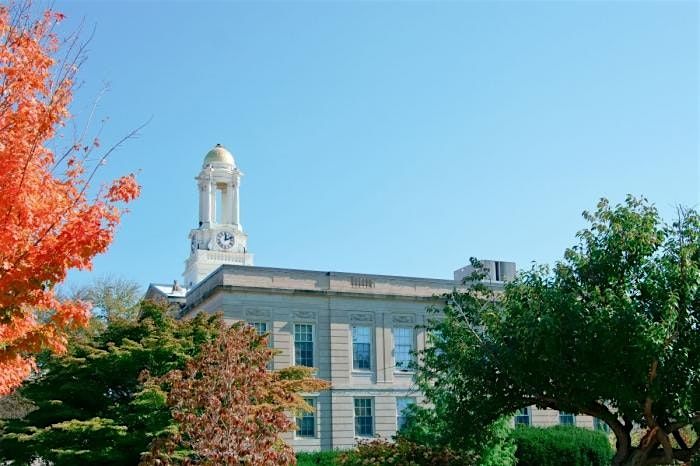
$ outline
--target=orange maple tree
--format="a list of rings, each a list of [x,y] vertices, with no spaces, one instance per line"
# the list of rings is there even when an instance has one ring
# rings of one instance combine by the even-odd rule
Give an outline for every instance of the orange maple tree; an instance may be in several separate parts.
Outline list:
[[[54,286],[64,280],[69,268],[90,269],[93,256],[105,251],[111,242],[125,203],[139,196],[139,187],[132,173],[96,190],[90,186],[95,171],[105,156],[94,158],[100,144],[96,139],[85,145],[79,135],[67,142],[65,151],[56,154],[48,145],[61,138],[58,132],[72,117],[69,110],[76,74],[83,59],[83,49],[75,40],[61,41],[55,31],[64,15],[50,10],[37,17],[28,3],[0,7],[0,396],[9,393],[25,379],[36,366],[32,355],[47,348],[55,353],[66,350],[66,330],[87,324],[90,306],[82,302],[58,300],[54,292]]]

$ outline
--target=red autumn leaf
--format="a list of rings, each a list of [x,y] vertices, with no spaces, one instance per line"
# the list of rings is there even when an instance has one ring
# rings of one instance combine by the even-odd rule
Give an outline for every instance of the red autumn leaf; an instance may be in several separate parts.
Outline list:
[[[76,151],[84,145],[79,141],[72,141],[66,154],[56,154],[47,146],[71,117],[68,110],[78,61],[71,63],[60,62],[57,58],[66,55],[59,50],[60,40],[54,31],[64,15],[49,10],[34,20],[29,16],[25,5],[0,7],[0,396],[8,393],[25,379],[35,367],[32,355],[45,349],[57,352],[65,351],[66,330],[87,324],[90,308],[83,302],[59,302],[54,293],[54,286],[63,281],[70,268],[89,269],[94,256],[105,251],[112,241],[122,211],[114,203],[133,200],[140,192],[133,175],[116,180],[103,196],[89,200],[85,193],[89,183],[84,158]],[[23,9],[25,13],[18,16],[13,8]]]

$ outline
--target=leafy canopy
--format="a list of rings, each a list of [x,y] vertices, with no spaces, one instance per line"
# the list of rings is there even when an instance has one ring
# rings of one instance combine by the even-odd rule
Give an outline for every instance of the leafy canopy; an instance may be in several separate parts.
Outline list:
[[[33,18],[29,2],[12,6],[0,5],[0,396],[8,393],[20,384],[36,366],[32,355],[46,349],[59,353],[66,350],[66,330],[87,324],[89,307],[81,301],[59,301],[54,294],[54,286],[64,280],[69,268],[88,269],[94,256],[105,251],[111,243],[122,212],[121,203],[133,200],[139,193],[139,187],[132,175],[121,178],[102,188],[93,199],[88,198],[88,190],[95,168],[86,171],[100,143],[96,140],[86,144],[81,138],[65,138],[68,147],[57,155],[48,145],[59,138],[57,131],[72,119],[68,109],[78,68],[84,59],[82,47],[73,40],[63,43],[56,32],[64,15],[48,10],[41,17]]]
[[[169,388],[168,401],[179,428],[168,441],[157,443],[141,464],[145,465],[177,462],[177,449],[188,451],[181,463],[188,464],[219,465],[238,465],[243,464],[261,466],[297,464],[293,449],[281,440],[279,433],[295,430],[296,425],[289,413],[312,409],[302,398],[302,393],[316,392],[328,388],[329,383],[312,377],[313,368],[296,366],[276,371],[269,370],[268,365],[275,351],[269,347],[266,335],[259,335],[253,327],[239,321],[228,328],[222,328],[217,339],[205,345],[198,357],[188,362],[183,370],[175,370],[153,381],[158,385],[165,383]]]
[[[94,279],[91,283],[74,288],[69,293],[70,299],[88,302],[92,307],[92,314],[99,322],[108,322],[114,319],[135,319],[139,311],[139,302],[143,294],[141,287],[136,281],[108,275]]]
[[[42,364],[41,376],[23,386],[18,392],[38,407],[24,418],[7,421],[0,427],[0,462],[13,460],[18,464],[29,464],[32,458],[44,458],[57,466],[81,464],[126,465],[138,464],[142,452],[148,452],[150,441],[173,428],[173,420],[166,402],[167,394],[157,385],[144,386],[141,372],[146,371],[155,376],[164,375],[171,370],[184,368],[187,361],[199,354],[203,345],[214,338],[220,330],[219,317],[200,314],[191,319],[179,321],[169,316],[166,308],[155,303],[143,302],[138,320],[130,321],[119,319],[111,320],[104,333],[73,344],[65,355],[48,357]]]
[[[595,416],[609,424],[617,439],[616,464],[669,464],[675,459],[686,461],[700,451],[700,442],[689,446],[681,438],[679,430],[700,428],[700,216],[692,209],[679,209],[679,218],[671,224],[663,223],[656,209],[645,200],[628,197],[625,203],[613,207],[603,199],[594,213],[583,213],[590,226],[578,233],[579,243],[568,250],[551,271],[543,266],[523,272],[498,295],[487,288],[477,274],[469,290],[450,294],[443,309],[434,309],[442,315],[429,326],[436,344],[425,352],[419,379],[422,390],[450,416],[442,417],[452,443],[463,444],[483,435],[483,426],[530,405]],[[635,424],[645,430],[639,445],[632,445],[630,432]]]

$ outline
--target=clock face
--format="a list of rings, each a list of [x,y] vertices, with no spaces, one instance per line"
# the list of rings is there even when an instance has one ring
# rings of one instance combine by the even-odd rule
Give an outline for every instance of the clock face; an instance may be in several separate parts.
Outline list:
[[[234,236],[232,233],[225,231],[220,231],[216,236],[216,241],[219,246],[223,249],[227,249],[231,248],[234,244]]]

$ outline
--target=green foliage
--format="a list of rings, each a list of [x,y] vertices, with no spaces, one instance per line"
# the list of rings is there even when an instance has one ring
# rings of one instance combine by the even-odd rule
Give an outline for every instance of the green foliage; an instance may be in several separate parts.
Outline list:
[[[36,405],[37,409],[21,419],[7,421],[0,425],[0,462],[13,460],[18,464],[26,464],[36,457],[48,460],[57,466],[81,464],[124,465],[138,464],[140,453],[147,451],[152,438],[172,429],[172,419],[166,403],[166,394],[157,386],[143,387],[143,374],[162,375],[173,369],[182,369],[187,361],[196,356],[203,343],[212,339],[219,329],[217,317],[199,315],[189,320],[177,321],[168,316],[166,309],[154,303],[143,302],[138,320],[130,321],[119,319],[112,320],[103,332],[90,338],[81,338],[73,344],[66,355],[49,357],[42,362],[42,375],[21,388],[21,395]]]
[[[517,446],[516,454],[519,466],[608,466],[613,456],[613,451],[607,438],[604,434],[586,429],[570,426],[559,426],[551,428],[519,427],[513,430],[512,436]]]
[[[516,445],[512,435],[513,430],[510,422],[510,418],[502,418],[489,427],[490,437],[483,445],[479,452],[478,466],[514,466],[516,463]]]
[[[338,459],[338,464],[342,466],[381,466],[390,465],[413,466],[467,466],[476,465],[476,460],[472,455],[460,454],[448,448],[442,447],[435,448],[410,442],[404,438],[400,437],[394,443],[379,439],[362,442],[353,450],[342,453]]]
[[[446,445],[450,443],[449,438],[449,433],[445,419],[446,414],[443,410],[445,404],[435,400],[435,405],[431,408],[415,404],[410,405],[404,413],[406,420],[405,424],[398,434],[401,437],[413,443],[424,445]]]
[[[416,404],[411,406],[406,414],[407,421],[405,426],[399,433],[399,437],[404,439],[414,444],[435,447],[448,447],[456,444],[452,441],[448,423],[444,420],[450,415],[445,411],[446,404],[438,399],[432,408],[427,408]],[[512,428],[510,422],[510,417],[505,417],[481,429],[483,434],[479,436],[480,442],[465,441],[459,444],[460,451],[471,451],[470,457],[477,458],[476,464],[480,466],[510,466],[515,465],[515,444],[510,435]]]
[[[415,404],[411,406],[406,414],[406,424],[399,433],[399,437],[404,439],[413,444],[435,447],[448,447],[455,444],[452,440],[448,421],[449,413],[445,412],[446,404],[437,399],[433,407],[429,408]],[[515,445],[509,433],[513,430],[510,424],[510,417],[504,417],[481,429],[478,442],[460,442],[458,451],[469,451],[471,456],[478,459],[477,464],[481,466],[510,466],[515,464]]]
[[[103,322],[108,322],[114,319],[121,319],[134,320],[138,315],[140,297],[142,293],[140,285],[136,281],[110,276],[106,276],[96,279],[90,284],[72,290],[69,294],[71,300],[80,300],[89,302],[92,306],[93,315]]]
[[[325,452],[302,453],[296,453],[297,462],[297,466],[336,466],[338,463],[338,458],[340,454],[338,451],[323,451]]]
[[[443,307],[433,309],[437,316],[428,326],[434,345],[425,351],[417,379],[422,390],[439,411],[438,417],[449,435],[449,444],[459,448],[488,440],[489,432],[482,427],[529,405],[600,417],[611,427],[619,443],[618,465],[643,456],[641,464],[653,464],[663,453],[660,437],[682,427],[697,428],[700,421],[700,302],[700,215],[694,210],[680,209],[677,221],[666,225],[648,201],[629,197],[624,204],[613,206],[603,199],[594,213],[583,213],[590,226],[578,233],[579,243],[566,251],[563,260],[552,269],[534,266],[497,293],[486,287],[477,273],[467,291],[448,294]],[[631,444],[629,433],[636,424],[649,432],[656,427],[663,429],[646,441],[643,453]],[[691,446],[674,450],[675,458],[685,460],[694,451]]]

